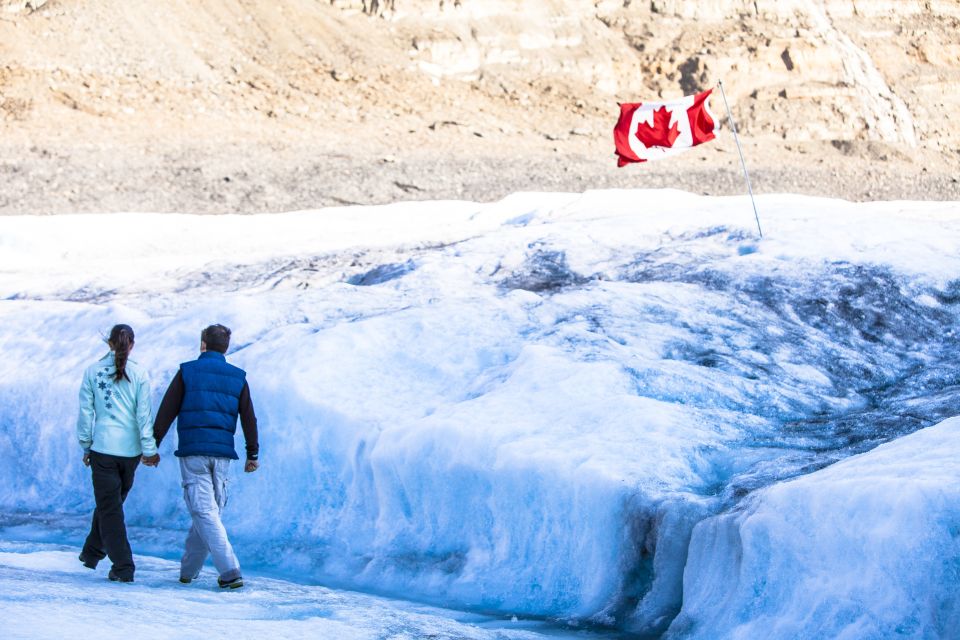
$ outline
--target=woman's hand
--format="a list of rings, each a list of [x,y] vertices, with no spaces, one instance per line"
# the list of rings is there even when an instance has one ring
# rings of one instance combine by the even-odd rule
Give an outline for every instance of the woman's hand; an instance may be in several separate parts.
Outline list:
[[[158,452],[152,456],[142,456],[141,459],[142,463],[146,466],[153,467],[157,467],[160,461],[160,456]]]

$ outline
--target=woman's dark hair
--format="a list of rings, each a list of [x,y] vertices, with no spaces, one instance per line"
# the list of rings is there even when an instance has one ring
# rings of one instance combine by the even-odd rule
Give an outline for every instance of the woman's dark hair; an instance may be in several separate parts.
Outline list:
[[[231,330],[225,326],[220,324],[215,324],[205,328],[201,334],[201,339],[206,346],[206,350],[218,352],[222,354],[228,349],[231,335]]]
[[[127,375],[125,369],[129,353],[134,343],[134,331],[129,325],[123,324],[117,324],[111,330],[107,343],[114,352],[115,371],[114,380],[117,382],[125,378],[129,381],[131,379]]]

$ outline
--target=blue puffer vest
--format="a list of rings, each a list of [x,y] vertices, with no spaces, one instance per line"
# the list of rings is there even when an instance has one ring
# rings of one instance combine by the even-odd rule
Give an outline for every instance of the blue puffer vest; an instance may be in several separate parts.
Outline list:
[[[177,424],[178,448],[174,454],[179,457],[198,455],[239,459],[234,447],[234,440],[239,410],[239,399],[245,384],[245,371],[226,362],[224,355],[217,352],[207,351],[200,354],[197,360],[181,364],[180,369],[184,385],[184,393]]]

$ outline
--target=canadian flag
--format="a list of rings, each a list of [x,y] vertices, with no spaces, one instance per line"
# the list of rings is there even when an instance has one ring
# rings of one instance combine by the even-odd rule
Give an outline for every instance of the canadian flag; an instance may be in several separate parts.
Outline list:
[[[715,120],[708,107],[707,99],[711,93],[712,89],[670,102],[660,102],[624,103],[620,105],[620,117],[614,129],[614,137],[619,168],[630,163],[661,159],[714,139]]]

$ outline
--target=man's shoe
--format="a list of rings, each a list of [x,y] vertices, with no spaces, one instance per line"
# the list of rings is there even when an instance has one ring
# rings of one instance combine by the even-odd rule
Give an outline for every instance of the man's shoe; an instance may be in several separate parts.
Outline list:
[[[135,581],[132,576],[121,576],[116,573],[112,568],[108,575],[109,580],[115,582],[131,583]]]
[[[220,588],[227,589],[237,589],[243,587],[243,582],[242,577],[237,577],[230,580],[225,581],[219,578],[218,579],[218,584]]]
[[[191,576],[185,576],[181,575],[179,578],[179,582],[183,584],[189,584],[200,576],[200,571],[198,571]]]
[[[95,570],[99,561],[90,558],[81,552],[79,556],[80,562],[86,567],[90,569]]]

